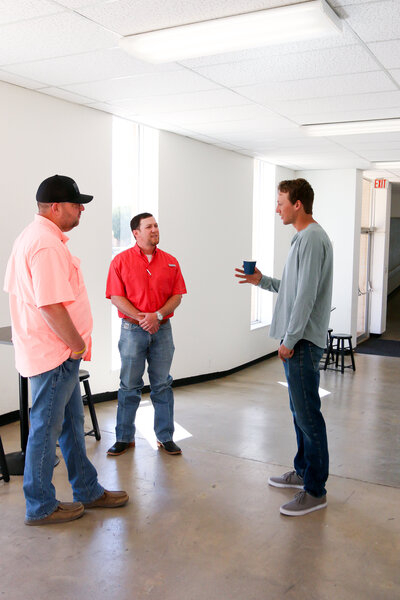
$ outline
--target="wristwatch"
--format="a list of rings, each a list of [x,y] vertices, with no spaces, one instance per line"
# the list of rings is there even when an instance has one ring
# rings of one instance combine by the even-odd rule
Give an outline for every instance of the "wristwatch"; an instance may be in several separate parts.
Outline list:
[[[164,319],[163,314],[162,316],[161,312],[157,311],[156,314],[158,320],[161,321]]]

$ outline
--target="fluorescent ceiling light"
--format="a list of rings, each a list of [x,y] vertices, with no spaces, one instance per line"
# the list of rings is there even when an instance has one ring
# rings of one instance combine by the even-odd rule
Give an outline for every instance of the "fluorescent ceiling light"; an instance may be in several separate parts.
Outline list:
[[[341,23],[339,18],[324,0],[312,0],[298,4],[264,10],[164,29],[123,37],[119,43],[121,48],[141,60],[154,63],[171,62],[196,57],[207,56],[245,49],[308,39],[338,33],[341,29]]]
[[[365,134],[385,132],[396,132],[400,131],[400,118],[394,118],[392,119],[388,119],[361,121],[329,123],[310,125],[302,125],[301,127],[309,136],[337,136],[348,135]]]
[[[400,169],[400,161],[394,161],[386,162],[380,161],[373,163],[373,164],[375,168],[384,169],[389,169],[387,170],[394,169]]]

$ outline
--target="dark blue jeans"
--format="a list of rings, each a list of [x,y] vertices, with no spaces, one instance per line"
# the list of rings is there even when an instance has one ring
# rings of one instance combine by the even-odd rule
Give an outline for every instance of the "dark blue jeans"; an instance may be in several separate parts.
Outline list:
[[[325,422],[321,412],[321,404],[319,394],[319,383],[320,379],[319,364],[323,353],[323,349],[306,340],[301,340],[294,346],[294,355],[284,363],[284,367],[289,389],[290,406],[293,416],[298,450],[294,460],[294,467],[299,476],[304,477],[304,489],[313,496],[320,497],[326,494],[325,483],[328,478],[329,462],[327,439]]]

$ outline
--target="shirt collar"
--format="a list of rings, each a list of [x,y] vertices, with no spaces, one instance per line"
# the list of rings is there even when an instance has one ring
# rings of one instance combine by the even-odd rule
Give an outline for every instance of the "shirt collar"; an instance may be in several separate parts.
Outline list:
[[[58,226],[49,219],[40,215],[36,214],[35,217],[35,221],[45,227],[50,231],[56,235],[63,243],[66,243],[69,239],[60,229]]]
[[[137,243],[136,243],[134,247],[133,246],[133,251],[134,251],[139,255],[146,258],[147,261],[147,256],[140,248]],[[153,258],[156,255],[157,251],[157,247],[156,247],[153,254]]]

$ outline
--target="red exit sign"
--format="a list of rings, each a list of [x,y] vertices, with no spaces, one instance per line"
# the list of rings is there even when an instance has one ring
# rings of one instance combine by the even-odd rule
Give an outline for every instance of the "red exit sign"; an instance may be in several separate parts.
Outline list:
[[[385,179],[375,179],[374,187],[377,188],[381,189],[385,189],[386,188],[386,184],[387,180]]]

